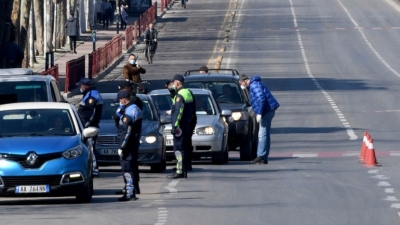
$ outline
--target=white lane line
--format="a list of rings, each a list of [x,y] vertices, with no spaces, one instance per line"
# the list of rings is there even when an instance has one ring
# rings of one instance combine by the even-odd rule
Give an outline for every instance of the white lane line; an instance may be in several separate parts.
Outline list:
[[[383,181],[381,181],[376,185],[381,186],[391,186],[390,183]]]
[[[178,178],[177,180],[173,180],[166,186],[163,187],[166,188],[168,191],[169,189],[170,194],[175,194],[177,193],[177,189],[175,189],[175,186],[178,184],[179,180]]]
[[[314,83],[318,89],[322,92],[332,107],[338,115],[339,117],[339,113],[344,118],[343,114],[340,110],[327,92],[322,88],[320,84],[317,80],[313,75],[309,65],[302,40],[301,34],[299,29],[298,28],[297,18],[295,12],[292,0],[289,0],[290,2],[293,19],[294,27],[297,28],[296,31],[298,39],[299,47],[300,45],[301,52],[306,70],[308,75]],[[342,125],[345,127],[350,140],[357,140],[358,138],[354,131],[348,123]]]
[[[379,170],[377,169],[371,169],[373,170],[368,170],[368,173],[372,173],[373,174],[378,173]]]
[[[318,157],[318,154],[312,153],[294,153],[292,157],[305,158],[311,158]]]
[[[388,196],[384,199],[382,200],[391,201],[399,201],[399,198],[398,200],[396,196]]]
[[[372,45],[366,36],[363,30],[359,29],[358,29],[363,39],[368,46],[378,59],[383,63],[385,67],[398,77],[400,77],[400,74],[388,64],[376,50]],[[357,22],[354,19],[348,10],[344,5],[341,0],[337,0],[338,2],[344,10],[354,25],[358,27],[359,26]],[[395,8],[398,9],[398,6]]]
[[[399,209],[400,207],[400,203],[392,203],[391,206],[393,208]]]
[[[242,14],[241,10],[243,9],[243,5],[245,0],[241,0],[240,3],[241,4],[239,8],[236,12],[237,16],[235,20],[235,25],[233,26],[237,27],[239,22],[242,15]],[[233,32],[234,32],[233,37],[230,41],[231,43],[230,50],[233,51],[235,46],[235,43],[237,32],[236,28]],[[230,68],[230,66],[232,59],[232,55],[231,53],[226,62],[226,68]]]
[[[382,179],[382,180],[389,179],[391,178],[384,175],[374,175],[376,176],[371,176],[371,178]]]
[[[385,193],[394,193],[394,188],[385,188]]]

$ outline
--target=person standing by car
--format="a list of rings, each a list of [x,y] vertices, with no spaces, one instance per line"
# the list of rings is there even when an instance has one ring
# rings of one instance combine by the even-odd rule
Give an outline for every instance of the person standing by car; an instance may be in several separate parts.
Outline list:
[[[140,108],[140,110],[143,110],[143,101],[138,97],[137,96],[133,89],[132,84],[128,81],[124,81],[118,86],[119,90],[125,90],[130,94],[131,98],[130,100]]]
[[[142,82],[140,75],[140,74],[144,74],[146,73],[146,69],[140,66],[136,61],[136,57],[134,54],[130,54],[128,58],[129,61],[128,62],[123,68],[123,75],[126,81],[129,81],[134,83],[138,83]]]
[[[87,78],[82,78],[77,84],[77,86],[80,86],[80,90],[83,95],[83,97],[80,103],[78,108],[78,112],[82,119],[83,124],[85,128],[90,127],[95,127],[99,128],[99,125],[102,113],[103,105],[103,100],[100,93],[94,88],[91,80]],[[93,164],[93,176],[99,176],[99,171],[96,159],[97,155],[97,151],[95,149],[95,145],[93,145],[93,151],[94,155]],[[93,137],[93,142],[96,143],[97,136]]]
[[[150,23],[148,28],[145,30],[144,35],[144,41],[146,44],[146,48],[151,44],[152,51],[153,55],[156,53],[157,45],[158,47],[157,37],[158,31],[154,28],[154,24],[152,23]],[[147,52],[146,50],[145,54],[147,54]],[[146,56],[146,61],[147,59],[147,55]],[[149,61],[148,63],[150,63]]]
[[[76,18],[75,19],[74,14],[75,13],[71,12],[69,17],[66,22],[65,29],[66,27],[66,33],[70,40],[70,48],[71,54],[75,53],[76,55],[76,46],[78,29],[79,25]]]
[[[134,104],[130,100],[130,95],[126,90],[122,90],[118,92],[117,97],[123,107],[120,111],[121,116],[120,119],[118,132],[120,147],[118,150],[118,154],[120,157],[121,166],[121,170],[123,175],[125,186],[125,192],[122,197],[117,200],[122,201],[137,200],[136,195],[135,186],[136,182],[135,179],[137,159],[140,142],[142,123],[142,113],[140,109]]]
[[[171,120],[172,128],[171,133],[173,136],[174,148],[175,154],[177,161],[177,168],[175,173],[167,177],[171,179],[187,178],[187,173],[189,166],[188,159],[190,140],[192,135],[191,131],[192,127],[192,123],[193,111],[196,111],[194,103],[194,98],[190,91],[183,87],[184,79],[183,75],[176,74],[171,81],[173,84],[171,88],[177,91],[175,98],[175,104],[172,109],[171,116]]]
[[[268,157],[270,149],[270,131],[272,120],[275,114],[276,109],[280,106],[278,102],[274,97],[266,86],[262,82],[260,76],[255,76],[250,78],[243,74],[241,74],[239,80],[240,84],[248,88],[249,88],[251,104],[253,108],[256,115],[256,119],[259,124],[259,131],[258,138],[259,136],[257,151],[257,157],[250,163],[257,164],[268,164]]]

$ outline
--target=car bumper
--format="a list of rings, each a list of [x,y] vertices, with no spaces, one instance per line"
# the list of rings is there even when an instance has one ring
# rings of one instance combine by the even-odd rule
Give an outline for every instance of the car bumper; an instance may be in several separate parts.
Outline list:
[[[211,156],[216,153],[220,153],[223,148],[222,144],[223,146],[222,140],[223,142],[223,138],[220,134],[220,136],[214,135],[193,135],[192,138],[193,152],[193,156]],[[169,144],[167,145],[166,143],[166,148],[167,156],[173,156],[174,152],[173,145]],[[167,140],[172,140],[172,135],[167,135]]]
[[[150,144],[146,146],[141,145],[139,149],[139,153],[138,160],[139,164],[145,165],[148,164],[156,164],[162,162],[163,158],[163,146],[161,142],[160,143]],[[96,146],[97,156],[97,162],[107,164],[115,164],[120,162],[120,158],[118,154],[117,153],[119,146],[106,146],[108,147],[100,146]],[[102,153],[102,149],[107,149],[112,150],[117,154],[108,154],[106,155],[100,153]]]

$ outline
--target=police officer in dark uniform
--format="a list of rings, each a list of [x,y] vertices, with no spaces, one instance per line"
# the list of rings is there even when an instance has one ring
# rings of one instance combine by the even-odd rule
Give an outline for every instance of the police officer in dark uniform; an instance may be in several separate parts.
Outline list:
[[[80,115],[85,128],[90,127],[95,127],[99,128],[99,123],[101,118],[103,106],[103,100],[99,92],[94,87],[91,80],[87,78],[82,78],[77,84],[77,86],[80,86],[80,90],[83,95],[83,97],[78,108],[78,112]],[[93,162],[93,176],[99,176],[99,171],[96,159],[98,153],[95,148],[95,143],[93,146],[94,155]],[[97,136],[93,138],[94,143],[96,142]]]
[[[128,81],[124,81],[118,86],[119,90],[123,90],[127,91],[130,95],[130,102],[134,104],[139,107],[140,110],[143,110],[143,102],[140,98],[136,96],[136,94],[133,90],[132,84]],[[139,183],[140,179],[139,172],[139,163],[135,161],[135,167],[136,165],[135,172],[135,192],[136,194],[140,194],[140,190]],[[124,106],[120,105],[116,113],[116,116],[112,116],[115,121],[117,128],[118,126],[121,115],[120,112]],[[126,191],[125,190],[124,188],[119,191],[115,192],[115,194],[122,194]],[[138,159],[138,153],[139,152],[135,152],[137,155],[135,158]]]
[[[138,152],[140,142],[142,123],[142,113],[138,106],[137,106],[130,101],[130,95],[126,90],[122,90],[118,92],[117,97],[123,107],[118,113],[121,115],[119,125],[118,134],[120,141],[120,147],[118,153],[121,159],[121,169],[123,176],[125,184],[125,191],[122,197],[117,200],[122,201],[136,200],[135,187],[136,182],[135,177]]]
[[[192,161],[193,149],[192,138],[197,122],[197,118],[196,111],[195,109],[192,113],[191,126],[191,133],[190,140],[188,144],[188,148],[189,150],[187,154],[188,160],[188,166],[187,170],[190,171],[192,171]],[[170,93],[171,98],[173,105],[172,107],[174,107],[175,103],[176,91],[175,89],[172,89],[173,82],[169,80],[167,82],[166,80],[165,86]],[[194,106],[196,105],[195,100],[195,98],[193,98],[193,102]],[[188,89],[192,96],[194,96],[192,92]],[[176,168],[173,168],[173,171],[176,171]]]
[[[172,128],[171,133],[174,137],[173,136],[174,144],[174,150],[177,161],[177,168],[174,174],[168,176],[170,179],[187,178],[187,173],[189,165],[188,158],[188,153],[190,150],[190,140],[192,135],[191,131],[192,127],[192,122],[193,112],[196,112],[194,101],[194,97],[188,89],[183,87],[184,79],[182,75],[176,74],[170,82],[173,82],[172,89],[176,90],[175,103],[172,109],[171,114],[171,121]]]

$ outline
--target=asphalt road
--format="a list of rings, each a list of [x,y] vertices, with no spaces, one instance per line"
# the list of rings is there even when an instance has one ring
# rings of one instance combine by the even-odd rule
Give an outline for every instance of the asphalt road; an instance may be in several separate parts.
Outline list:
[[[400,182],[397,178],[399,167],[400,87],[400,66],[397,55],[400,50],[400,7],[389,0],[362,1],[358,0],[222,0],[218,1],[204,0],[198,1],[190,0],[185,10],[175,5],[157,25],[160,44],[152,65],[145,65],[139,48],[136,53],[140,55],[139,61],[148,71],[144,77],[153,81],[149,89],[162,88],[164,80],[190,69],[197,69],[201,64],[213,67],[217,56],[223,56],[221,68],[235,68],[248,75],[260,75],[281,105],[273,119],[271,157],[269,165],[253,165],[238,160],[238,152],[230,152],[230,162],[226,165],[218,166],[205,162],[197,162],[194,170],[186,180],[172,181],[165,178],[170,169],[165,174],[151,174],[142,167],[141,180],[142,193],[136,202],[118,203],[113,192],[122,186],[122,180],[117,167],[103,169],[101,178],[95,180],[95,195],[91,204],[75,205],[72,199],[38,199],[34,200],[16,199],[0,199],[0,218],[4,224],[117,224],[174,224],[178,225],[195,224],[294,224],[298,225],[319,224],[344,224],[387,225],[400,224]],[[364,131],[368,131],[374,140],[374,146],[380,167],[366,168],[359,164],[357,159],[360,149]],[[117,92],[116,88],[121,79],[121,65],[96,86],[102,92]],[[235,16],[232,22],[232,11]]]

